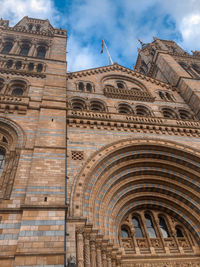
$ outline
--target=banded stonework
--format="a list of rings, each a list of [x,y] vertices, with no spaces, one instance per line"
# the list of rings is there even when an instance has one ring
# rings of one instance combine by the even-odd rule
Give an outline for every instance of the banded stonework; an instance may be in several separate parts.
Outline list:
[[[192,56],[188,54],[174,42],[155,38],[152,43],[143,45],[139,52],[134,71],[116,64],[67,74],[66,47],[66,31],[55,28],[46,20],[25,17],[11,28],[7,20],[0,19],[0,209],[0,266],[11,267],[43,266],[94,267],[195,267],[200,266],[200,197],[199,193],[200,165],[200,112],[199,97],[200,51],[194,51]]]

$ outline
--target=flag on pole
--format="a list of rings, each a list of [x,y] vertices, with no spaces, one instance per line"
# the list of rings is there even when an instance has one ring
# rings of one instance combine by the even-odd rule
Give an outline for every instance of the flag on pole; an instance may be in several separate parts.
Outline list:
[[[103,52],[103,39],[102,41],[101,50],[101,55]]]

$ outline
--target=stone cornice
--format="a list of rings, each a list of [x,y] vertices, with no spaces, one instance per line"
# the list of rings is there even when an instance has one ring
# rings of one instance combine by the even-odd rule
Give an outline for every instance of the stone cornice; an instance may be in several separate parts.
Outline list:
[[[200,123],[195,121],[188,121],[167,119],[163,118],[147,117],[143,117],[127,115],[115,114],[97,113],[77,111],[68,110],[67,118],[69,127],[87,128],[94,129],[105,130],[124,131],[137,132],[148,133],[173,135],[186,136],[200,137]]]
[[[67,73],[67,79],[79,78],[83,77],[97,74],[102,73],[107,73],[113,71],[121,71],[125,73],[126,74],[130,75],[135,78],[137,78],[148,81],[154,84],[159,85],[168,89],[172,89],[170,85],[168,84],[147,76],[135,71],[122,66],[116,63],[115,63],[112,65],[106,66],[92,69],[81,71],[71,73]]]

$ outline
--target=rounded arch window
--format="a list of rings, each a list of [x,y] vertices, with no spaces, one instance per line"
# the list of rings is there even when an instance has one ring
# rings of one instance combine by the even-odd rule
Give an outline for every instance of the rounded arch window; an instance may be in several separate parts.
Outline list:
[[[87,83],[86,86],[86,90],[87,92],[91,92],[92,90],[92,85],[89,83]]]
[[[17,61],[15,65],[15,66],[18,71],[19,68],[20,70],[22,66],[22,62],[21,61]]]
[[[0,79],[0,92],[1,92],[4,86],[4,81],[1,77]]]
[[[30,46],[29,44],[25,43],[26,44],[22,44],[20,52],[20,55],[25,56],[27,56],[29,52]]]
[[[0,147],[0,178],[3,171],[5,160],[6,151],[5,150],[3,147]]]
[[[11,68],[13,64],[13,60],[8,60],[6,66],[7,68]]]
[[[149,214],[145,214],[145,221],[147,230],[150,238],[155,238],[157,237],[156,234],[152,220],[151,216]]]
[[[167,100],[172,101],[173,101],[173,99],[170,93],[166,92],[166,96]]]
[[[164,218],[165,217],[160,216],[158,217],[159,221],[159,226],[161,231],[164,238],[166,238],[170,237],[169,232],[167,227],[166,222]]]
[[[149,116],[150,114],[150,112],[148,108],[144,106],[137,106],[136,109],[136,114],[139,116]]]
[[[165,99],[164,93],[160,91],[159,90],[159,95],[161,99]]]
[[[83,82],[79,82],[78,87],[78,88],[80,91],[84,91],[84,86]]]
[[[32,71],[34,68],[34,64],[33,63],[29,63],[28,68],[29,71]]]
[[[185,110],[179,110],[179,115],[181,119],[186,120],[191,118],[191,116],[189,112]]]
[[[124,238],[129,238],[130,234],[129,236],[129,232],[127,228],[128,227],[122,226],[121,229],[121,237]]]
[[[84,110],[85,108],[85,104],[83,100],[78,99],[74,99],[74,101],[73,99],[71,103],[72,109],[77,110]]]
[[[40,58],[45,58],[46,52],[46,47],[44,46],[39,46],[37,49],[37,57]]]
[[[42,72],[43,68],[43,65],[42,64],[38,64],[37,67],[37,72]]]
[[[41,27],[40,25],[36,25],[36,31],[39,31]]]
[[[29,30],[32,30],[33,28],[33,24],[29,24],[28,27]]]
[[[179,237],[184,237],[182,229],[180,227],[176,227],[176,236]]]
[[[126,104],[119,104],[118,107],[118,112],[121,114],[131,114],[132,112],[132,110],[130,106]]]
[[[171,118],[172,119],[176,118],[176,114],[170,109],[165,108],[163,109],[162,110],[163,116],[166,118]]]
[[[10,89],[9,90],[11,93],[11,95],[16,96],[20,96],[24,95],[24,93],[26,90],[27,86],[25,82],[21,80],[16,80],[12,82],[9,86]]]
[[[124,83],[120,82],[117,82],[117,87],[120,89],[124,89],[125,88]]]
[[[101,102],[97,101],[91,101],[90,106],[90,110],[94,111],[98,111],[101,112],[105,111],[105,107],[104,106]]]
[[[13,90],[11,95],[16,96],[22,96],[24,92],[22,88],[17,88],[13,89]]]
[[[143,236],[142,229],[141,228],[139,219],[135,216],[133,216],[132,219],[135,230],[135,234],[136,238],[142,238]]]
[[[13,46],[13,43],[11,42],[6,42],[2,50],[2,53],[7,54],[10,52]]]

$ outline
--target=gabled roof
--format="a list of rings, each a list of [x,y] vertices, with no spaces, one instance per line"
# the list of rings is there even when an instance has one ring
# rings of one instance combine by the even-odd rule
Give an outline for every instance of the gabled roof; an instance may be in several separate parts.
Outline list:
[[[157,85],[159,85],[168,89],[171,88],[171,85],[147,76],[135,71],[118,64],[119,63],[113,63],[115,64],[111,65],[95,68],[79,71],[75,72],[67,73],[67,79],[79,78],[87,76],[89,76],[101,73],[107,73],[115,71],[121,71],[125,73],[123,74],[128,74],[136,78],[139,78],[148,81]]]

